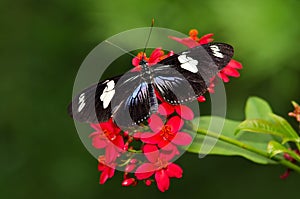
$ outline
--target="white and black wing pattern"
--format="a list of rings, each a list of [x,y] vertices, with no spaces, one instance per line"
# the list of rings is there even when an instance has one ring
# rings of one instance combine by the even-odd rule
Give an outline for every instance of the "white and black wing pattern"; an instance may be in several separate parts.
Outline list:
[[[144,64],[139,71],[133,70],[128,72],[123,75],[114,77],[100,82],[84,90],[77,95],[69,106],[67,111],[75,120],[80,122],[97,123],[107,121],[111,116],[118,126],[127,127],[142,123],[149,118],[150,114],[157,112],[158,106],[158,102],[155,93],[155,88],[163,98],[171,104],[179,104],[196,99],[198,96],[202,95],[206,92],[211,78],[217,74],[222,68],[226,66],[233,56],[233,49],[230,45],[221,43],[209,43],[209,44],[198,46],[167,58],[161,61],[157,64],[149,68]]]
[[[76,96],[74,97],[72,102],[68,105],[68,114],[75,120],[80,122],[95,123],[106,121],[111,117],[111,109],[112,111],[111,102],[112,98],[116,95],[115,86],[116,85],[121,76],[117,76],[112,78],[102,81],[87,88],[82,91]]]
[[[149,118],[150,113],[157,111],[157,102],[154,93],[154,89],[152,85],[149,81],[144,79],[141,72],[133,72],[129,71],[121,76],[117,76],[100,82],[84,90],[74,98],[68,108],[68,112],[75,120],[80,122],[97,123],[107,121],[111,116],[118,126],[129,127],[140,123]]]
[[[172,104],[180,104],[184,102],[193,100],[202,95],[206,92],[210,82],[210,79],[215,76],[218,72],[228,64],[233,55],[233,47],[227,44],[221,43],[210,43],[204,45],[198,46],[167,58],[161,61],[156,65],[151,67],[153,77],[154,85],[157,90],[166,101]]]
[[[124,82],[117,85],[116,89],[117,95],[112,101],[112,116],[114,121],[118,126],[127,127],[133,126],[139,124],[143,122],[149,118],[150,114],[157,111],[157,101],[152,84],[147,80],[141,77],[135,79],[128,82],[126,75],[121,78],[120,82]]]

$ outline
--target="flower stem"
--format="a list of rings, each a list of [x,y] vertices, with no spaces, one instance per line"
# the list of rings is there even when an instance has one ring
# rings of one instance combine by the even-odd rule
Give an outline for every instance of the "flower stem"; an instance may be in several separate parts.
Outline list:
[[[298,173],[300,173],[300,167],[287,160],[281,158],[277,156],[271,157],[270,158],[270,154],[264,151],[258,149],[252,146],[246,144],[237,140],[209,131],[208,131],[204,129],[198,129],[196,133],[212,137],[234,145],[252,152],[267,158],[275,161],[282,165],[283,165],[297,172]]]

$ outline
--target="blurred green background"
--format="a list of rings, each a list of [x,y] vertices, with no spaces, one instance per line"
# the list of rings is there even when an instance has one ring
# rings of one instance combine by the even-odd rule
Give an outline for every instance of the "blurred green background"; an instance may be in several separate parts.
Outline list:
[[[258,0],[246,1],[232,0],[188,1],[184,0],[172,1],[153,0],[149,1],[128,0],[124,1],[62,0],[43,1],[39,0],[7,1],[1,0],[0,5],[0,39],[1,61],[0,86],[1,90],[0,141],[0,198],[118,198],[245,198],[282,198],[299,195],[300,176],[294,172],[287,180],[280,180],[279,176],[285,169],[279,166],[266,166],[258,165],[239,157],[229,157],[211,156],[199,160],[197,155],[185,154],[178,162],[184,169],[184,179],[171,181],[171,188],[165,193],[160,193],[154,185],[147,187],[140,183],[137,187],[122,188],[120,184],[121,173],[103,185],[98,184],[99,174],[97,170],[97,161],[86,151],[77,134],[72,120],[66,114],[66,107],[71,98],[73,83],[77,71],[85,57],[98,43],[115,34],[129,29],[148,26],[153,16],[156,22],[155,26],[168,28],[187,33],[192,28],[197,28],[201,34],[215,33],[215,40],[232,44],[235,48],[235,58],[243,63],[244,68],[240,78],[231,80],[226,86],[228,101],[228,118],[242,120],[244,105],[248,96],[259,96],[269,101],[275,113],[285,116],[292,110],[291,100],[300,101],[299,83],[300,29],[299,23],[300,15],[300,0]],[[291,118],[287,119],[296,127],[296,123]]]

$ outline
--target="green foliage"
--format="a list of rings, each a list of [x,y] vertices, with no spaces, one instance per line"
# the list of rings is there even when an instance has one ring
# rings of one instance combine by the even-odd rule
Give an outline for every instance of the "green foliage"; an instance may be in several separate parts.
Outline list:
[[[249,97],[246,103],[245,112],[246,119],[255,119],[259,118],[268,120],[270,112],[271,114],[272,112],[272,110],[270,106],[267,102],[260,98],[256,97]]]
[[[247,137],[242,135],[237,137],[234,133],[234,129],[237,128],[240,122],[226,119],[224,125],[221,135],[216,132],[209,132],[205,129],[208,129],[211,121],[215,119],[216,123],[221,123],[224,118],[206,116],[201,118],[201,120],[198,129],[192,129],[198,132],[195,138],[188,150],[190,152],[199,153],[205,138],[208,137],[213,141],[217,141],[216,144],[209,153],[211,155],[220,155],[233,156],[235,155],[242,156],[254,162],[262,164],[272,164],[277,163],[267,157],[261,155],[247,149],[245,146],[257,149],[257,150],[261,150],[262,153],[267,153],[267,143],[263,143],[259,138],[255,139]]]
[[[286,147],[279,143],[275,141],[270,141],[268,145],[268,152],[270,153],[270,157],[274,157],[275,155],[282,154],[284,153],[289,155],[294,159],[299,162],[300,162],[300,156],[298,154],[291,150],[286,148]]]
[[[192,129],[198,132],[193,143],[187,151],[201,154],[201,148],[204,143],[209,144],[214,144],[214,142],[204,142],[208,138],[215,141],[215,145],[209,153],[211,155],[238,155],[260,164],[282,164],[300,172],[300,167],[291,163],[284,159],[282,155],[284,153],[288,154],[297,161],[299,162],[300,158],[298,154],[289,149],[287,142],[293,142],[299,147],[299,143],[300,139],[299,136],[285,119],[277,115],[273,114],[269,104],[265,101],[256,97],[252,97],[247,100],[245,112],[246,120],[242,122],[219,118],[214,116],[210,117],[208,116],[200,118],[200,123],[198,129]],[[215,124],[222,124],[224,121],[224,126],[220,134],[211,127],[211,121],[215,121]],[[281,143],[276,141],[280,137]],[[255,134],[248,133],[253,131]],[[195,123],[193,126],[197,126]]]

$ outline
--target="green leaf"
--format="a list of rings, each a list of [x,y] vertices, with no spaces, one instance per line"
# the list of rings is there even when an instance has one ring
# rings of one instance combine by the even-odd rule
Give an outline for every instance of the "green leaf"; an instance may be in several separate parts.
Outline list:
[[[291,150],[287,148],[283,145],[275,141],[270,141],[268,145],[268,152],[270,155],[270,157],[273,157],[279,154],[285,153],[289,155],[294,159],[299,162],[300,162],[300,156],[298,154]]]
[[[300,139],[298,135],[285,119],[281,117],[271,113],[269,117],[273,119],[273,123],[266,120],[260,119],[256,119],[246,120],[239,124],[237,128],[236,129],[236,134],[242,131],[253,132],[263,134],[267,134],[275,136],[281,139],[283,143],[287,143],[285,142],[292,141],[298,143],[300,143]]]
[[[259,119],[253,119],[251,120],[246,120],[239,124],[237,128],[235,134],[236,134],[242,131],[253,132],[257,133],[268,134],[276,136],[281,138],[284,139],[284,135],[281,132],[282,129],[274,124],[265,120]]]
[[[189,152],[197,153],[201,154],[200,148],[203,147],[204,140],[206,140],[206,144],[214,143],[216,140],[216,143],[212,149],[208,154],[215,155],[241,156],[259,164],[275,164],[276,162],[269,158],[268,159],[267,146],[268,142],[270,141],[268,136],[262,134],[259,136],[253,136],[253,134],[245,133],[241,132],[238,136],[234,134],[234,129],[236,129],[240,122],[226,119],[221,133],[219,139],[217,139],[218,135],[218,129],[223,123],[224,119],[216,116],[208,117],[210,116],[205,116],[200,118],[200,122],[198,128],[194,129],[193,130],[198,132],[192,144],[188,149]],[[197,126],[199,121],[199,117],[192,122],[195,122],[193,126]],[[248,149],[251,147],[252,151]],[[211,125],[211,121],[214,121]],[[209,129],[209,131],[206,130]]]
[[[272,113],[272,110],[269,104],[264,100],[260,98],[256,97],[249,97],[246,103],[245,112],[246,119],[264,119],[268,120],[270,118],[269,114]]]
[[[289,141],[294,141],[292,142],[300,143],[300,139],[297,133],[285,119],[277,115],[273,114],[271,114],[271,116],[274,120],[276,125],[280,126],[281,132],[283,135],[283,143],[285,143]]]
[[[262,98],[256,97],[249,97],[246,103],[245,112],[245,114],[246,120],[253,119],[263,119],[268,121],[272,121],[272,119],[270,117],[271,112],[272,114],[272,110],[270,106],[267,101],[263,100]],[[265,135],[265,139],[272,140],[277,139],[271,134],[267,135]]]

